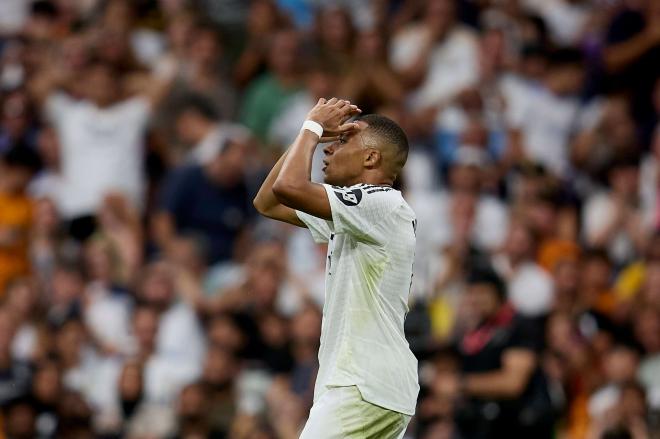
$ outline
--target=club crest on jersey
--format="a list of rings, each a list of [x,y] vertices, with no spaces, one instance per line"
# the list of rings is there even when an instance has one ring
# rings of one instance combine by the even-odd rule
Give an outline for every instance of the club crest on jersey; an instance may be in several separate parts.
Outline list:
[[[361,189],[357,189],[345,190],[335,190],[334,192],[338,199],[344,204],[348,206],[355,206],[359,204],[362,198],[362,193]]]

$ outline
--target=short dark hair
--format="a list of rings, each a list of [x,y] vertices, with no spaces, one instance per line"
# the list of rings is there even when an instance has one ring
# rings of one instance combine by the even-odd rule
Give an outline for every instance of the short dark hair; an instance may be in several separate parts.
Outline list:
[[[579,49],[569,48],[560,48],[553,51],[549,53],[549,58],[551,66],[556,68],[567,67],[581,67],[584,63],[584,54]]]
[[[56,5],[52,1],[44,0],[39,0],[32,3],[30,10],[31,15],[35,16],[39,16],[51,20],[57,18],[59,11]]]
[[[466,281],[468,285],[485,284],[493,287],[499,299],[503,301],[505,300],[507,295],[506,286],[501,277],[491,267],[483,266],[481,267],[475,267],[469,271]]]
[[[367,131],[372,133],[385,143],[389,143],[397,148],[397,158],[400,166],[403,167],[407,159],[409,149],[409,145],[407,137],[404,131],[396,122],[384,116],[376,114],[367,114],[356,119],[362,121],[368,124]]]
[[[611,160],[610,165],[610,170],[615,170],[631,168],[639,168],[640,162],[639,155],[632,151],[630,152],[625,152],[618,154]]]
[[[211,101],[205,96],[198,94],[190,94],[181,99],[181,100],[178,104],[179,110],[178,115],[180,115],[186,111],[192,111],[197,113],[206,119],[214,121],[220,118],[218,112]]]

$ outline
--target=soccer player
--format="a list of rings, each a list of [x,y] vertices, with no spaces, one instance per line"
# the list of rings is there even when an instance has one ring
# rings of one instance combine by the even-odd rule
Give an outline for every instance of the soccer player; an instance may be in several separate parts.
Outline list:
[[[416,221],[414,213],[397,190],[391,186],[407,160],[408,146],[406,135],[400,127],[388,118],[377,115],[360,116],[353,122],[347,121],[361,111],[347,101],[333,98],[329,100],[321,99],[309,113],[297,138],[268,175],[254,201],[255,207],[265,216],[308,228],[316,242],[327,242],[326,287],[319,355],[320,365],[315,387],[313,406],[300,439],[376,438],[383,439],[401,439],[414,412],[418,391],[417,362],[404,336],[404,323],[412,277]],[[319,142],[334,141],[324,148],[324,185],[310,181],[312,155]]]

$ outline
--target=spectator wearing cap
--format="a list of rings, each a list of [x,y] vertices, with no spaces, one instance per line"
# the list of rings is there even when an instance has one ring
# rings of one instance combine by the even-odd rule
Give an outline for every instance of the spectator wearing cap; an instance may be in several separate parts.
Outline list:
[[[209,249],[208,260],[211,264],[230,261],[233,255],[234,246],[252,214],[249,191],[245,180],[246,160],[246,145],[231,141],[217,151],[213,159],[203,165],[195,164],[175,169],[166,179],[161,196],[160,209],[153,219],[153,229],[155,240],[161,250],[167,250],[174,237],[178,234],[195,233],[206,237]]]
[[[35,152],[26,147],[19,147],[11,150],[0,158],[0,297],[2,297],[6,283],[14,277],[28,274],[29,270],[28,245],[33,213],[33,207],[32,202],[26,192],[28,184],[40,166],[40,161]]]
[[[208,99],[200,95],[190,95],[178,105],[179,113],[176,119],[176,131],[179,138],[183,143],[189,146],[185,161],[192,164],[206,165],[218,155],[227,142],[231,141],[238,142],[246,142],[248,138],[248,132],[244,128],[237,124],[219,121],[219,116]]]
[[[491,269],[484,267],[475,270],[468,275],[465,294],[466,308],[462,328],[457,339],[457,349],[461,363],[461,375],[458,388],[454,386],[451,379],[439,384],[440,388],[461,393],[466,397],[464,405],[459,404],[457,418],[461,437],[467,439],[508,437],[513,438],[553,438],[553,407],[547,388],[547,381],[539,366],[538,353],[542,347],[543,336],[537,323],[519,316],[507,302],[505,284]]]

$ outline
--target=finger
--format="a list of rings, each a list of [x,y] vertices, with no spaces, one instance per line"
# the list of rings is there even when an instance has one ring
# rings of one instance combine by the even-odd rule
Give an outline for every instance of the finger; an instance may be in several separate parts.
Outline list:
[[[322,136],[319,141],[319,143],[326,143],[333,142],[339,140],[339,137],[341,136],[335,135],[330,135],[326,136]]]
[[[324,104],[327,102],[325,98],[320,98],[317,103],[317,105]]]
[[[352,105],[345,105],[347,106],[340,107],[339,110],[343,114],[345,115],[354,114],[358,108]]]
[[[334,97],[330,99],[331,100],[326,101],[327,104],[332,105],[336,104],[338,100],[338,99]]]
[[[359,124],[356,122],[350,122],[342,124],[338,127],[336,131],[340,133],[343,133],[359,129]]]

